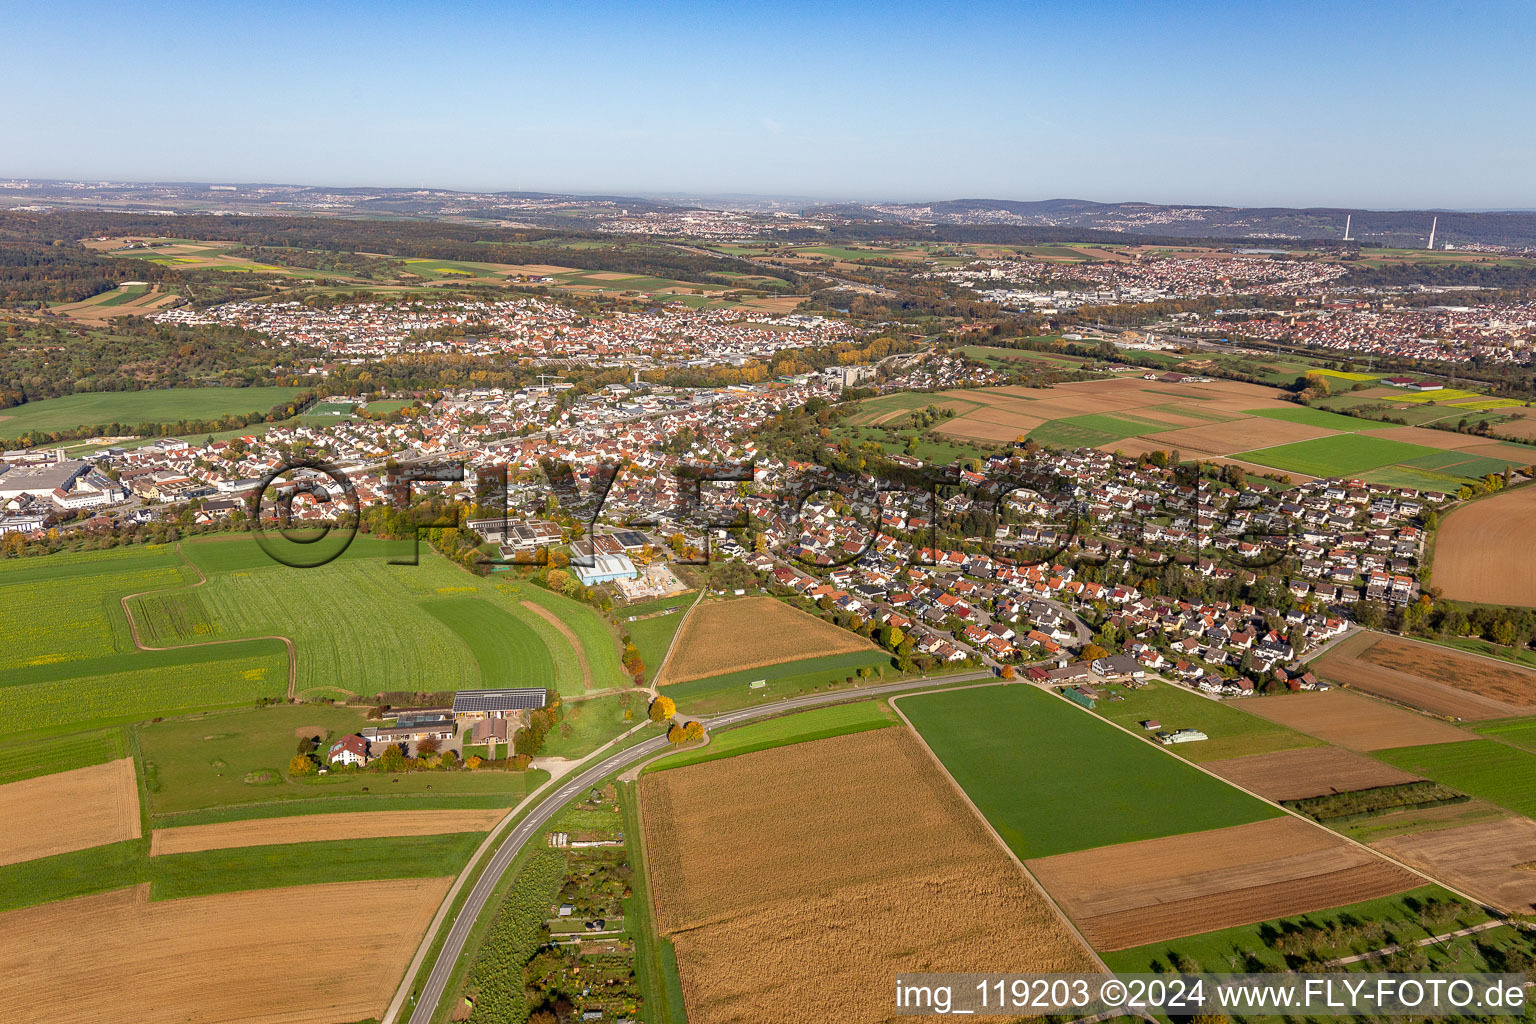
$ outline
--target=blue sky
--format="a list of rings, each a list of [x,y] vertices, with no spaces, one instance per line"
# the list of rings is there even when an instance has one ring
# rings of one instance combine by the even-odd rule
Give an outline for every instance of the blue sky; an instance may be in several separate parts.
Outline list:
[[[1536,5],[1502,4],[750,3],[693,4],[507,3],[53,3],[0,5],[7,66],[0,110],[0,176],[305,183],[598,192],[737,192],[859,199],[1046,198],[1366,207],[1536,208],[1536,77],[1530,73]]]

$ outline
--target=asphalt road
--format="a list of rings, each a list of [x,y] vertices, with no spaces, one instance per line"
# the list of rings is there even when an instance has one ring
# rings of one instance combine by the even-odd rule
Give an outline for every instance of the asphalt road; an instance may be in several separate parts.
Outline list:
[[[528,841],[539,833],[560,809],[583,790],[630,765],[665,750],[669,744],[662,735],[610,755],[589,767],[567,777],[527,814],[500,845],[453,920],[408,1024],[430,1024],[451,975],[464,950],[470,932],[504,873]],[[974,672],[811,694],[734,711],[703,720],[710,730],[759,718],[765,718],[795,710],[894,693],[928,688],[937,684],[995,678],[991,671]]]

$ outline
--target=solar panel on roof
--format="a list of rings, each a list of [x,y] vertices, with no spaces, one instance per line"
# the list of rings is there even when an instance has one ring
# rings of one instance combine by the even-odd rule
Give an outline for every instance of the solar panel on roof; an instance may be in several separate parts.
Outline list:
[[[519,689],[460,691],[455,696],[453,708],[455,713],[537,709],[543,708],[547,702],[547,692],[541,688],[525,688]]]

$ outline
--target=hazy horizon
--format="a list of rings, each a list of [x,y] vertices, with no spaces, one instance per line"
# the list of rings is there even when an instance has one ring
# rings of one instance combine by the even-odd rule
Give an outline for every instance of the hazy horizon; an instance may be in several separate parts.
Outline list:
[[[1448,11],[1426,4],[1334,8],[1103,4],[1065,9],[984,2],[940,11],[920,5],[741,4],[722,10],[686,4],[553,8],[490,4],[444,10],[397,3],[270,4],[254,19],[243,9],[210,4],[171,5],[144,19],[92,0],[11,10],[0,21],[15,41],[11,76],[20,100],[0,108],[0,175],[40,179],[253,182],[608,194],[760,195],[873,201],[1069,197],[1103,202],[1378,209],[1518,210],[1536,208],[1536,136],[1527,113],[1536,97],[1523,42],[1536,34],[1536,7],[1496,2]],[[1446,81],[1476,71],[1477,103]]]

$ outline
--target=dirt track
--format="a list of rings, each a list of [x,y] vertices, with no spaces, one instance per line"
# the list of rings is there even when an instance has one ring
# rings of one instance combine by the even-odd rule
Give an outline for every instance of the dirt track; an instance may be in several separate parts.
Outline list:
[[[137,786],[132,758],[125,758],[111,762],[16,782],[0,786],[0,866],[137,838],[141,835]]]
[[[151,856],[229,848],[367,838],[428,835],[488,831],[506,813],[506,809],[484,810],[435,810],[355,812],[258,819],[154,830],[151,836]]]

